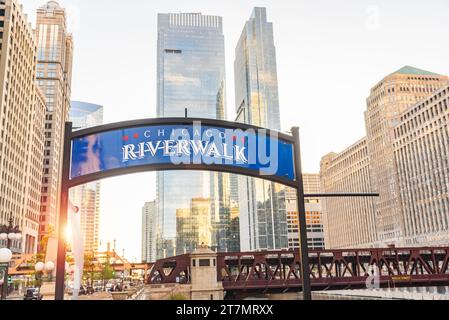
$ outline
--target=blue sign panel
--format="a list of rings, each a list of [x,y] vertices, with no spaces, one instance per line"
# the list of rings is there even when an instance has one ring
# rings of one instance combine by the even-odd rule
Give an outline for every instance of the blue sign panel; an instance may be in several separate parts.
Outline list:
[[[267,134],[266,130],[246,130],[223,128],[215,126],[204,126],[195,123],[187,125],[152,125],[108,131],[72,139],[72,149],[70,179],[74,179],[80,177],[109,170],[153,164],[172,164],[174,170],[178,164],[221,165],[243,168],[255,171],[259,175],[272,175],[293,181],[295,180],[293,157],[293,146],[291,142],[279,139],[274,131]]]

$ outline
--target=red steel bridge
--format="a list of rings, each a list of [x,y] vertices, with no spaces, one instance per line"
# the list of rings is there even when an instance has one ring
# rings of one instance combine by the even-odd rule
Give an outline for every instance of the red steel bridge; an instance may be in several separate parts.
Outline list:
[[[351,289],[366,288],[367,281],[377,274],[378,283],[381,288],[391,287],[449,286],[449,247],[429,247],[424,248],[350,249],[341,250],[309,251],[309,257],[311,286],[313,291],[326,290]],[[300,264],[301,260],[297,251],[264,251],[260,252],[232,253],[218,253],[216,264],[218,281],[222,281],[225,291],[274,291],[301,290]],[[146,281],[148,284],[177,283],[190,283],[190,255],[186,254],[157,261],[148,273]]]

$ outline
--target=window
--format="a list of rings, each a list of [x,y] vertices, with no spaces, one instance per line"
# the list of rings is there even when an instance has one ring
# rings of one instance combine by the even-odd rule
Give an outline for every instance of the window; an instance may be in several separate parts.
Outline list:
[[[165,49],[165,53],[177,54],[181,54],[182,52],[182,50],[170,49]]]
[[[199,266],[201,267],[206,266],[210,266],[210,260],[208,259],[200,259],[199,262]]]

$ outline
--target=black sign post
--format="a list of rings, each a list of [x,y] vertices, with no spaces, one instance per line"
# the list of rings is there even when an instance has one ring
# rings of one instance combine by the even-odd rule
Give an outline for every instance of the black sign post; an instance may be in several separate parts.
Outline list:
[[[293,127],[291,131],[294,139],[294,147],[295,153],[294,158],[296,183],[297,203],[299,231],[299,250],[301,262],[300,267],[302,284],[303,298],[305,300],[311,300],[312,298],[311,294],[310,275],[309,262],[306,219],[305,204],[302,168],[301,157],[299,127]]]
[[[56,275],[55,300],[64,300],[65,284],[65,273],[66,251],[66,240],[64,236],[64,231],[67,225],[68,215],[69,186],[69,182],[71,155],[71,145],[72,123],[66,121],[64,135],[64,149],[62,169],[61,194],[60,199],[60,211],[59,218],[58,243]]]

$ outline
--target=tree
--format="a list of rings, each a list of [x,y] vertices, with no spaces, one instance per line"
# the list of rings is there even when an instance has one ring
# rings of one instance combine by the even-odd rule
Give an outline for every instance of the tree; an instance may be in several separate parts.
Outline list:
[[[84,256],[83,275],[83,277],[85,277],[89,280],[90,280],[91,285],[93,285],[93,280],[97,271],[96,270],[95,257],[93,253],[85,253]]]
[[[101,264],[101,278],[103,285],[103,290],[106,290],[106,285],[107,281],[114,278],[115,276],[115,272],[112,267],[108,259],[107,258],[105,262]]]
[[[55,228],[51,225],[50,224],[47,234],[46,232],[40,241],[39,240],[38,247],[38,254],[44,255],[42,256],[45,257],[47,248],[48,240],[50,237],[54,237],[55,235]]]

